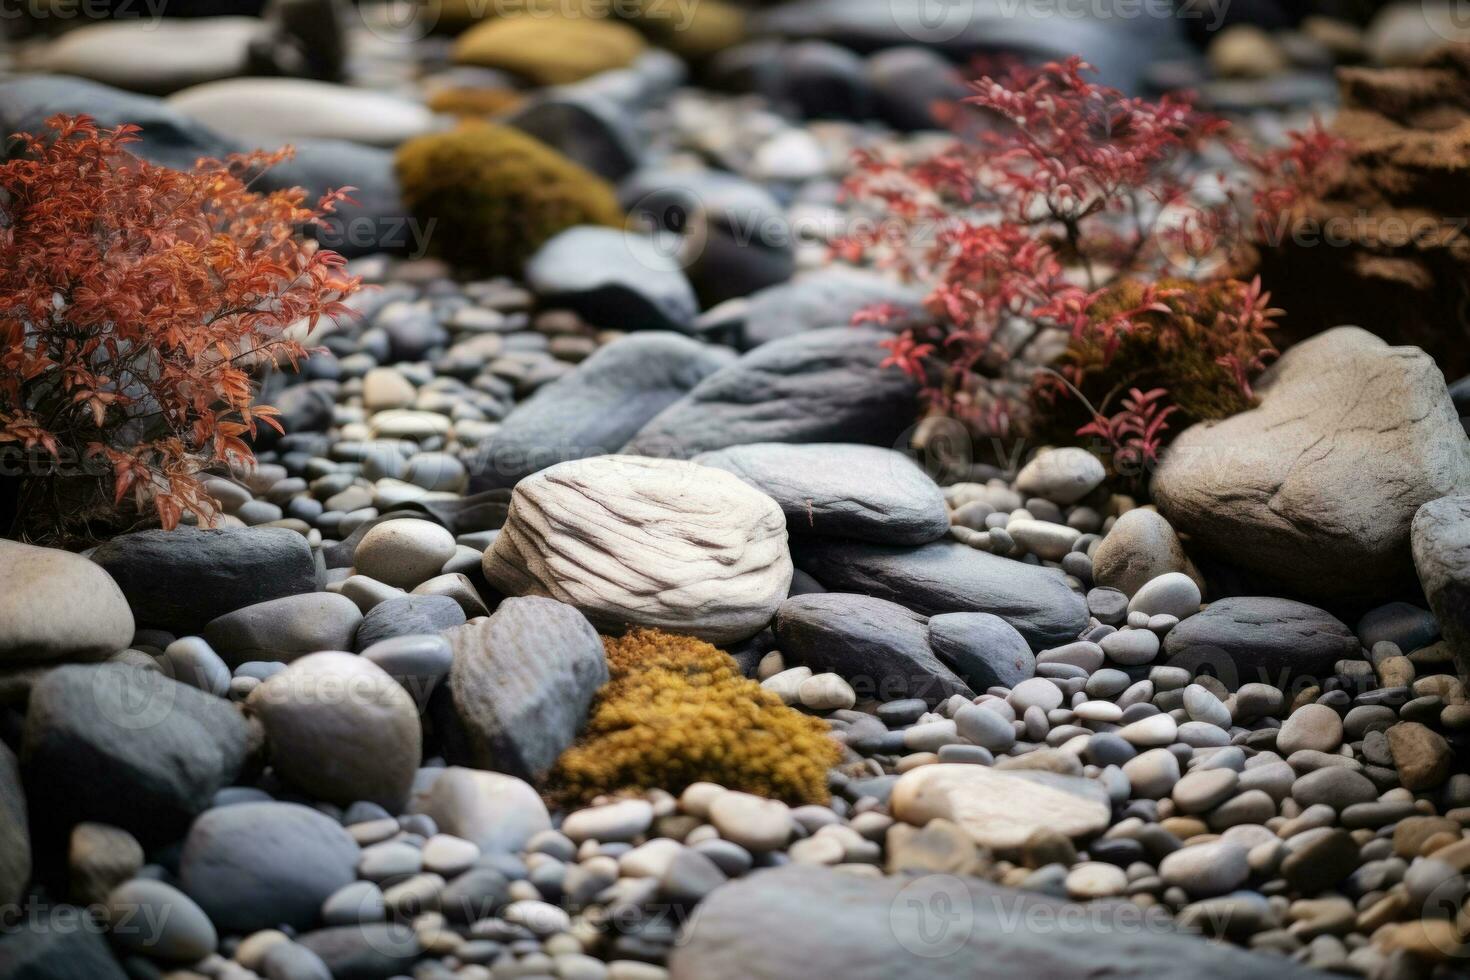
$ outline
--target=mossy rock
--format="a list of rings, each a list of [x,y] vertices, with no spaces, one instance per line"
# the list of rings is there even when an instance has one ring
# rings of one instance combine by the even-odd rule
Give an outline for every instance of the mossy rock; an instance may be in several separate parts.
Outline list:
[[[671,3],[666,0],[633,0],[618,8],[650,41],[691,62],[702,61],[745,40],[746,15],[743,10],[718,0],[699,0],[695,3]]]
[[[722,0],[700,0],[696,3],[682,3],[665,0],[621,0],[616,5],[601,0],[438,0],[433,28],[436,33],[457,35],[479,24],[529,15],[529,19],[607,20],[610,13],[638,30],[652,42],[690,61],[703,60],[746,39],[746,11]]]
[[[507,89],[454,87],[437,90],[425,102],[432,112],[462,117],[485,118],[506,114],[525,102],[523,93]]]
[[[404,202],[419,222],[434,221],[430,244],[444,259],[460,267],[491,274],[518,274],[524,262],[546,241],[563,230],[580,225],[619,226],[624,218],[610,184],[533,138],[512,128],[485,123],[470,123],[450,132],[417,137],[401,146],[395,159]]]
[[[625,24],[596,19],[525,14],[489,20],[472,28],[459,37],[454,46],[453,57],[456,62],[508,71],[538,85],[570,84],[607,70],[627,67],[646,49],[645,41],[638,32]]]

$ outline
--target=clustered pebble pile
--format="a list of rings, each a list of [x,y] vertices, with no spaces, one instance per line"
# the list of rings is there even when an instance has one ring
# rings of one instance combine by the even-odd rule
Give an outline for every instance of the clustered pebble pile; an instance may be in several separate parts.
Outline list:
[[[857,617],[875,628],[863,641],[907,664],[901,633],[884,633],[883,615],[924,619],[876,596],[808,591],[779,603],[773,637],[745,652],[764,688],[828,721],[845,757],[830,773],[831,803],[793,806],[704,783],[561,812],[518,777],[420,758],[420,712],[455,664],[447,631],[487,613],[479,566],[498,529],[456,534],[420,513],[379,520],[404,502],[459,502],[465,474],[446,451],[485,422],[473,399],[442,401],[457,387],[408,365],[354,369],[348,354],[323,434],[296,433],[252,472],[213,485],[230,514],[224,531],[141,532],[106,543],[93,557],[118,578],[140,618],[198,624],[197,636],[142,629],[113,660],[191,685],[124,746],[104,744],[137,680],[120,679],[117,708],[89,673],[127,667],[62,667],[34,682],[23,757],[63,774],[87,751],[107,752],[117,766],[91,791],[58,774],[58,807],[84,807],[115,787],[110,820],[81,823],[69,839],[72,899],[110,908],[120,949],[212,977],[660,977],[691,909],[728,880],[785,864],[820,866],[855,875],[968,875],[1077,901],[1119,898],[1168,910],[1181,926],[1327,969],[1376,976],[1421,975],[1459,948],[1454,913],[1465,887],[1470,776],[1453,772],[1448,732],[1464,731],[1467,703],[1428,613],[1397,602],[1366,615],[1356,636],[1325,612],[1275,598],[1223,600],[1202,609],[1196,574],[1164,518],[1107,492],[1097,460],[1078,450],[1044,452],[1014,478],[933,488],[948,538],[1020,565],[1059,567],[1086,620],[1079,637],[1036,650],[1000,617],[962,611],[928,617],[928,643],[941,654],[913,697],[879,700],[858,690],[891,679],[789,664],[783,646],[804,650],[813,629],[841,639]],[[1266,647],[1327,642],[1341,654],[1321,676],[1248,681],[1259,646],[1240,604],[1295,605],[1314,635],[1273,634]],[[289,594],[214,615],[222,590],[254,562],[277,569]],[[1171,640],[1203,622],[1214,652],[1196,671],[1173,663]],[[517,635],[528,658],[573,644],[532,611]],[[533,756],[550,723],[523,717],[506,737]],[[468,305],[446,319],[453,339],[459,325],[518,313]],[[703,976],[698,943],[674,954],[682,976]],[[101,717],[62,717],[67,701],[91,695]],[[364,528],[348,566],[335,564],[331,550]],[[182,756],[181,776],[147,754],[168,747]],[[89,610],[91,628],[106,630],[106,603]],[[1235,617],[1210,629],[1212,612],[1234,603]]]

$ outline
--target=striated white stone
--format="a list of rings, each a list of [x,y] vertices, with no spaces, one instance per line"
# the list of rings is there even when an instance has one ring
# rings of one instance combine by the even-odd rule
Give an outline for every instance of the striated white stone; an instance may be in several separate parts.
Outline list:
[[[788,591],[792,575],[784,514],[774,501],[727,472],[683,461],[626,456],[607,456],[562,463],[522,480],[515,488],[505,526],[482,561],[487,582],[505,595],[546,595],[576,607],[603,629],[621,629],[630,624],[662,627],[718,643],[744,640],[766,626]]]
[[[1019,848],[1036,829],[1051,829],[1077,840],[1098,833],[1107,828],[1112,809],[1105,791],[1098,783],[1087,779],[1044,772],[1002,771],[983,766],[960,764],[938,764],[919,767],[903,775],[893,787],[890,806],[896,818],[921,827],[934,819],[947,819],[959,825],[977,844],[998,849]]]

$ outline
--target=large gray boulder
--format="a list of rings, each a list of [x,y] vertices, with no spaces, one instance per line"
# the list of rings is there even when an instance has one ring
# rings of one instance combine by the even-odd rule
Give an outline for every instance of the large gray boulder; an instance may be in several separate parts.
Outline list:
[[[310,546],[302,535],[286,528],[250,527],[215,529],[179,527],[171,531],[148,530],[121,535],[101,544],[90,556],[118,582],[140,626],[166,630],[180,636],[200,632],[211,620],[249,605],[317,589],[317,574]]]
[[[553,598],[579,609],[598,629],[618,631],[630,625],[655,626],[699,637],[716,644],[745,640],[765,627],[787,593],[792,575],[784,515],[774,501],[727,472],[684,461],[625,456],[606,456],[558,464],[524,480],[515,488],[506,524],[482,560],[486,581],[505,596],[536,595]]]
[[[1339,327],[1291,348],[1259,381],[1260,406],[1224,420],[1190,427],[1172,444],[1151,486],[1160,511],[1198,546],[1308,598],[1380,597],[1411,578],[1410,525],[1418,508],[1432,499],[1470,490],[1470,444],[1434,360],[1416,347],[1392,347],[1357,327]]]
[[[830,443],[802,445],[763,443],[731,447],[695,457],[695,462],[729,471],[776,500],[786,515],[788,528],[793,535],[810,534],[891,544],[924,544],[945,536],[950,526],[942,490],[912,459],[899,452],[875,446]]]
[[[491,617],[447,631],[444,635],[455,652],[447,698],[436,700],[436,728],[445,739],[448,761],[503,772],[534,781],[543,777],[563,751],[570,747],[582,726],[597,690],[609,680],[602,640],[587,619],[573,607],[551,599],[531,596],[506,599]]]
[[[903,977],[913,980],[971,980],[976,977],[1006,976],[1077,980],[1107,976],[1145,976],[1162,980],[1238,980],[1267,975],[1285,980],[1309,980],[1318,974],[1283,957],[1259,954],[1178,932],[1166,912],[1150,917],[1128,901],[1091,903],[1081,915],[1076,905],[1044,895],[1005,888],[977,878],[946,875],[871,877],[820,867],[795,865],[757,872],[714,890],[687,925],[669,961],[671,980],[745,980],[756,977],[839,977],[857,980]]]
[[[1014,627],[1033,649],[1046,649],[1075,640],[1088,623],[1085,599],[1067,586],[1064,576],[1057,570],[1034,566],[947,541],[909,548],[853,542],[807,539],[795,549],[796,564],[829,590],[867,594],[892,601],[925,615],[959,612],[993,613]]]
[[[726,348],[706,344],[672,332],[645,332],[629,335],[600,348],[567,375],[540,388],[505,417],[499,429],[483,447],[471,481],[473,490],[511,487],[522,478],[558,462],[616,452],[648,422],[714,372],[734,362],[736,356]]]
[[[1412,551],[1421,584],[1455,658],[1461,675],[1470,678],[1470,496],[1454,496],[1429,502],[1419,509],[1412,524]]]
[[[868,596],[839,593],[818,593],[794,597],[781,604],[774,621],[776,643],[789,663],[808,666],[816,673],[836,672],[850,683],[860,698],[888,701],[920,696],[933,706],[956,694],[972,699],[974,692],[936,657],[930,646],[926,618],[896,603]]]
[[[1247,683],[1266,683],[1286,690],[1294,680],[1319,679],[1331,674],[1336,661],[1361,657],[1361,646],[1353,631],[1327,611],[1293,600],[1268,597],[1232,597],[1214,602],[1202,611],[1183,620],[1167,634],[1163,650],[1170,663],[1217,676],[1230,690]]]
[[[227,701],[171,679],[158,672],[125,665],[107,664],[92,666],[64,666],[51,671],[32,687],[21,755],[32,811],[58,827],[89,820],[118,826],[150,845],[176,839],[194,816],[206,808],[217,790],[233,781],[245,757],[249,732],[238,710]]]
[[[128,646],[132,642],[135,620],[123,593],[109,574],[81,556],[62,550],[38,547],[0,539],[0,667],[65,660],[98,661]]]
[[[838,327],[813,331],[766,344],[705,379],[688,394],[649,422],[625,447],[625,452],[690,458],[702,452],[750,443],[775,442],[789,443],[852,442],[893,447],[918,414],[918,390],[914,381],[897,368],[879,366],[888,353],[878,344],[891,334],[868,328]]]

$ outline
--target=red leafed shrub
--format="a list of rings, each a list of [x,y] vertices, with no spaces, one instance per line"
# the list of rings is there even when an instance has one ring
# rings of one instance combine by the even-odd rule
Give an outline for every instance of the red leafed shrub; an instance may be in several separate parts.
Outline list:
[[[1254,244],[1280,228],[1280,216],[1321,181],[1340,147],[1320,128],[1293,136],[1288,146],[1258,153],[1228,139],[1226,123],[1196,111],[1187,99],[1137,100],[1088,80],[1089,66],[1076,58],[979,80],[966,104],[979,110],[953,114],[971,132],[916,160],[892,153],[861,152],[847,191],[886,213],[879,232],[839,243],[838,255],[896,266],[906,277],[930,284],[926,323],[894,323],[889,309],[863,315],[896,327],[887,361],[920,379],[933,410],[960,419],[980,433],[1094,437],[1112,451],[1115,470],[1154,462],[1172,424],[1227,415],[1251,404],[1251,379],[1275,353],[1268,336],[1275,315],[1258,284],[1228,277],[1254,264]],[[1015,350],[1050,333],[1063,353],[1021,383],[1008,369]],[[1213,152],[1229,170],[1204,163]],[[1009,379],[1017,397],[993,379]]]
[[[125,151],[138,127],[99,130],[88,117],[49,118],[47,134],[19,134],[14,158],[0,165],[0,449],[24,460],[17,504],[19,531],[36,536],[64,536],[84,520],[116,520],[125,501],[135,520],[151,511],[165,528],[173,528],[186,512],[208,520],[216,511],[198,476],[206,467],[249,464],[255,459],[246,440],[263,423],[280,429],[273,408],[254,405],[251,370],[277,362],[295,364],[307,351],[285,328],[346,313],[340,301],[359,287],[338,255],[302,238],[300,231],[346,198],[340,190],[309,206],[301,189],[264,194],[249,190],[249,177],[289,156],[289,150],[236,156],[224,161],[201,160],[192,173],[142,162]]]

